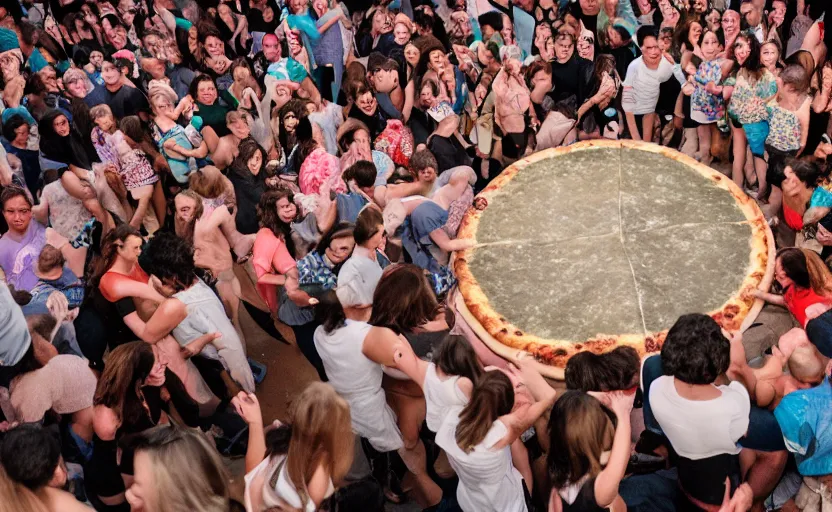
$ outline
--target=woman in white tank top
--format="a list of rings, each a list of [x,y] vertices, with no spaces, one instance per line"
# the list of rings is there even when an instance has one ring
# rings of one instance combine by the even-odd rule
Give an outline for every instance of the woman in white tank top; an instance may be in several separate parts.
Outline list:
[[[349,406],[328,383],[314,382],[293,401],[289,425],[281,425],[265,434],[259,404],[254,394],[241,393],[231,401],[239,413],[247,422],[249,427],[244,499],[247,512],[260,512],[277,508],[313,512],[331,495],[347,473],[353,461],[353,435],[351,430]],[[312,438],[319,441],[314,444],[309,442]],[[311,473],[310,479],[304,477]]]

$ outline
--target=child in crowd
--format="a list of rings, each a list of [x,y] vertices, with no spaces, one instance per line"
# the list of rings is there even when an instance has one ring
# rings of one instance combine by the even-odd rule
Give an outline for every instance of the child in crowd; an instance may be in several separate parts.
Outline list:
[[[711,139],[714,134],[714,129],[716,122],[723,118],[725,110],[725,102],[722,95],[724,87],[721,83],[731,69],[732,61],[718,56],[722,50],[722,44],[717,33],[706,29],[703,33],[701,44],[702,62],[698,67],[693,78],[694,89],[691,99],[691,118],[699,124],[697,131],[699,142],[699,160],[709,166],[712,160],[711,149]]]

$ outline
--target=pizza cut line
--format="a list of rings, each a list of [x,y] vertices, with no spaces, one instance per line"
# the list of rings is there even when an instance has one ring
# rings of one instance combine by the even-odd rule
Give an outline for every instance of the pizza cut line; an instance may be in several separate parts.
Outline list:
[[[755,201],[744,194],[730,179],[682,154],[656,145],[632,141],[591,141],[563,148],[558,148],[535,154],[514,164],[497,177],[476,197],[489,206],[484,210],[470,208],[460,226],[458,238],[476,238],[481,220],[486,211],[501,200],[500,196],[523,169],[538,162],[584,151],[617,149],[623,151],[635,150],[659,155],[684,165],[718,189],[729,194],[743,217],[735,221],[700,223],[704,227],[722,224],[743,225],[750,233],[747,250],[748,264],[740,284],[720,307],[707,312],[727,330],[743,330],[750,325],[763,305],[761,301],[752,299],[746,292],[755,288],[768,289],[773,278],[774,244],[770,229]],[[494,240],[456,254],[453,267],[459,283],[456,304],[470,323],[475,323],[480,338],[500,355],[506,356],[505,348],[529,353],[551,370],[551,374],[561,379],[563,368],[570,357],[581,350],[602,353],[621,345],[634,347],[641,355],[660,350],[669,325],[651,331],[646,323],[642,332],[600,333],[574,339],[563,339],[539,336],[533,329],[527,330],[517,325],[509,311],[497,311],[473,272],[471,263],[480,247],[500,244],[513,245],[549,243],[558,244],[558,239],[547,240],[543,222],[540,239]],[[636,230],[627,234],[665,229],[669,231],[679,228],[675,224]],[[638,279],[635,285],[641,302]],[[628,254],[627,259],[633,269],[633,262]],[[691,223],[690,228],[695,229],[699,223]],[[584,237],[597,236],[587,232]],[[623,244],[623,226],[621,235]]]

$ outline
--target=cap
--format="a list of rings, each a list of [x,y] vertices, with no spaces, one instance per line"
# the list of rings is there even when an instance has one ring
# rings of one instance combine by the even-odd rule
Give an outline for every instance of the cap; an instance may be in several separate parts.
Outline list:
[[[374,291],[382,275],[382,270],[378,263],[366,257],[359,255],[353,255],[343,265],[338,276],[336,294],[343,307],[367,306],[372,304]]]
[[[0,118],[4,124],[15,115],[22,117],[29,125],[34,125],[36,122],[30,113],[25,107],[20,106],[18,107],[6,108],[3,112]]]
[[[0,28],[0,53],[13,50],[20,48],[19,41],[16,33],[10,29],[4,28]]]

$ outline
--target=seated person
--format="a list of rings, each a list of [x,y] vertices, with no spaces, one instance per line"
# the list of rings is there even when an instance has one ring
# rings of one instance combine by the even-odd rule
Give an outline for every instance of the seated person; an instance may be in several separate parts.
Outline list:
[[[810,341],[803,329],[795,328],[782,335],[777,346],[772,348],[773,355],[767,359],[763,367],[752,370],[745,361],[745,353],[741,346],[736,348],[731,354],[732,364],[737,370],[738,377],[745,381],[750,397],[759,406],[774,410],[785,395],[799,389],[805,389],[820,384],[827,373],[830,359],[822,355]],[[783,372],[784,365],[788,368],[788,373]]]

